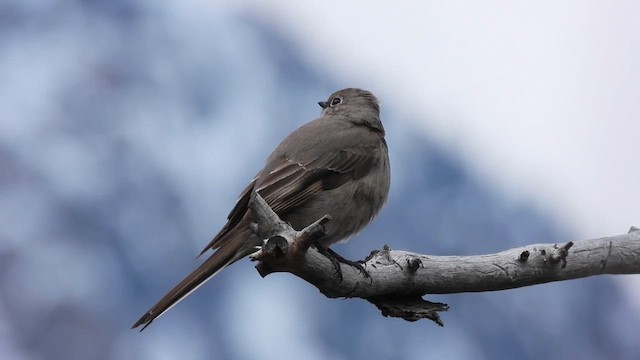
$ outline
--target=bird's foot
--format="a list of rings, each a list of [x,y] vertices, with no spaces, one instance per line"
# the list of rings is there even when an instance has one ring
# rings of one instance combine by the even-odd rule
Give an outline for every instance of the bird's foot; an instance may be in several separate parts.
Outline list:
[[[349,260],[336,253],[336,252],[329,248],[324,248],[323,246],[316,242],[316,247],[319,252],[326,257],[331,261],[336,271],[337,276],[339,277],[339,281],[342,281],[343,277],[341,268],[339,263],[342,263],[357,268],[361,274],[363,274],[367,279],[371,276],[364,267],[360,261],[355,261]]]

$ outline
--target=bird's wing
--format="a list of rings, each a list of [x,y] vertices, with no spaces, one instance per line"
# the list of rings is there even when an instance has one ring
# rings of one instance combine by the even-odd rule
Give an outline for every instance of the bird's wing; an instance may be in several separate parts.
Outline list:
[[[305,202],[314,194],[324,190],[329,190],[338,188],[350,180],[358,179],[369,173],[374,166],[380,161],[378,153],[374,147],[361,145],[331,153],[325,153],[316,158],[306,162],[297,162],[291,159],[284,159],[278,167],[261,177],[256,185],[256,190],[265,200],[275,212],[281,216]]]
[[[241,194],[238,201],[228,217],[228,222],[213,240],[203,249],[202,253],[219,247],[233,231],[243,218],[247,211],[250,198],[252,191],[257,191],[277,214],[282,216],[309,200],[310,197],[319,192],[338,188],[351,179],[358,179],[366,175],[382,161],[378,146],[386,146],[383,140],[376,142],[364,142],[336,151],[329,151],[301,160],[284,156],[271,159],[263,170]]]

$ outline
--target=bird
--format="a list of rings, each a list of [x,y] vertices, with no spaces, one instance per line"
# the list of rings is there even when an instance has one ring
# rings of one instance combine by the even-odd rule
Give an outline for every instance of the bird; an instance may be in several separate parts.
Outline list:
[[[133,324],[132,329],[143,325],[141,331],[229,265],[259,250],[264,242],[250,230],[250,224],[257,220],[248,206],[254,192],[258,193],[281,219],[289,223],[295,230],[300,230],[327,214],[332,220],[324,225],[325,233],[315,245],[326,254],[332,244],[348,239],[359,232],[373,220],[386,202],[390,186],[390,165],[384,127],[380,119],[380,107],[377,98],[369,91],[357,88],[347,88],[333,92],[326,101],[317,102],[322,109],[320,117],[305,124],[287,136],[268,157],[263,168],[241,193],[224,226],[199,255],[214,251],[205,261],[164,296],[137,321]]]

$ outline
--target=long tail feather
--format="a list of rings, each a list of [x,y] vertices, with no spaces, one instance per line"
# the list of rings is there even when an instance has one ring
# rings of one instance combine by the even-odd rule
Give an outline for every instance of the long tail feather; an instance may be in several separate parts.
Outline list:
[[[190,274],[171,290],[142,316],[132,327],[131,329],[144,325],[140,331],[144,330],[154,320],[169,310],[217,274],[227,266],[255,251],[251,246],[247,246],[249,241],[245,233],[240,236],[236,237],[222,246],[194,271]]]

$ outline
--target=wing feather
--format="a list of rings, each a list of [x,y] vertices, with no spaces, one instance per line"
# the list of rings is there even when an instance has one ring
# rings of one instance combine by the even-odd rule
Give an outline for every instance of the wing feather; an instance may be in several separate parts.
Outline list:
[[[352,144],[349,148],[317,154],[315,158],[309,158],[300,154],[304,159],[293,159],[284,154],[269,159],[266,166],[250,184],[243,190],[237,203],[228,216],[228,221],[222,229],[204,249],[201,254],[210,249],[218,249],[226,238],[247,214],[248,206],[252,192],[257,191],[278,215],[283,216],[294,209],[302,205],[319,192],[338,188],[351,180],[356,180],[368,174],[381,161],[379,148],[380,144],[380,138],[376,136],[379,141]],[[386,145],[382,137],[382,145]]]

